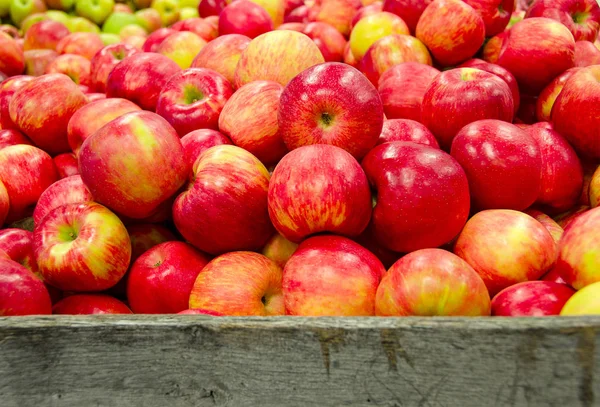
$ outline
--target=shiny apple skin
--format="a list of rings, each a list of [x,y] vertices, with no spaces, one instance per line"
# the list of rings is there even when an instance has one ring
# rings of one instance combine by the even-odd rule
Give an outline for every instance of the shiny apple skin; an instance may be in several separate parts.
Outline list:
[[[212,129],[198,129],[200,130],[195,130],[187,134],[180,139],[184,150],[185,158],[189,168],[189,172],[191,175],[193,166],[197,158],[206,150],[211,147],[218,145],[226,144],[230,145],[233,144],[229,138],[220,132]]]
[[[274,29],[273,21],[265,9],[259,5],[248,0],[238,0],[229,4],[223,9],[219,15],[219,35],[238,34],[246,36],[252,39],[258,36]]]
[[[59,179],[63,179],[74,175],[78,175],[79,173],[77,157],[72,153],[64,153],[58,155],[53,158],[53,161],[55,165]]]
[[[14,129],[0,129],[0,149],[13,145],[25,144],[28,145],[33,145],[33,142],[19,131]]]
[[[383,5],[383,11],[387,11],[396,14],[404,20],[410,29],[411,33],[415,32],[417,24],[423,12],[426,8],[433,0],[384,0]]]
[[[97,294],[77,294],[66,297],[55,304],[52,309],[52,314],[71,315],[87,315],[110,314],[131,314],[133,313],[127,305],[115,298],[107,295]]]
[[[535,317],[555,315],[559,315],[564,305],[576,291],[565,285],[554,282],[544,281],[527,281],[510,286],[495,295],[492,301],[492,315],[497,316],[524,317]]]
[[[33,243],[33,233],[27,230],[12,228],[6,228],[1,230],[0,231],[0,249],[8,255],[10,259],[22,265],[31,271],[41,279],[44,279],[39,271],[34,252]]]
[[[9,111],[9,104],[14,95],[17,91],[25,86],[34,79],[32,76],[22,75],[18,75],[9,78],[0,83],[0,129],[10,129],[20,131],[19,126],[12,121]]]
[[[542,17],[550,18],[559,22],[566,26],[572,33],[576,41],[589,41],[593,42],[596,40],[600,26],[600,5],[593,0],[541,0],[532,3],[526,13],[525,18]],[[577,21],[581,16],[585,16],[583,21]]]
[[[197,54],[192,63],[191,67],[211,69],[222,74],[233,86],[235,79],[235,70],[242,53],[251,41],[249,37],[238,34],[223,35],[211,41]]]
[[[323,22],[310,22],[300,31],[311,38],[319,48],[326,62],[342,62],[344,50],[347,42],[344,36],[331,25]]]
[[[42,315],[47,315],[52,313],[52,306],[49,294],[42,281],[29,270],[23,266],[11,260],[4,259],[0,258],[0,316]]]
[[[59,73],[64,74],[71,78],[72,81],[78,85],[87,87],[91,86],[91,62],[83,56],[70,54],[66,54],[64,55],[60,55],[48,64],[44,72],[46,74],[54,74]]]
[[[40,197],[34,210],[33,215],[35,225],[40,225],[44,218],[49,212],[58,207],[67,204],[86,202],[92,202],[94,199],[91,193],[83,182],[80,175],[75,175],[56,182],[47,188]]]
[[[299,245],[288,240],[279,233],[275,233],[264,246],[261,252],[262,254],[276,263],[279,267],[283,269],[286,263],[296,250]]]
[[[388,142],[401,141],[413,142],[418,144],[422,144],[431,147],[439,149],[439,145],[433,134],[422,124],[416,121],[408,119],[392,119],[384,121],[383,128],[377,143],[377,145],[383,144]]]
[[[582,68],[574,67],[565,71],[550,82],[540,93],[536,103],[536,116],[538,121],[543,121],[550,122],[552,110],[557,98],[562,91],[566,82],[573,74]]]
[[[465,2],[475,9],[482,16],[485,26],[486,37],[491,37],[504,31],[508,24],[515,9],[515,0],[465,0]]]
[[[524,212],[538,221],[548,230],[556,244],[558,245],[564,233],[564,230],[556,221],[546,214],[536,209],[530,208],[524,211]]]
[[[117,43],[115,44],[108,45],[97,52],[91,60],[91,66],[90,71],[92,82],[92,89],[98,92],[105,93],[109,74],[116,65],[129,56],[142,52],[133,46],[122,43]]]

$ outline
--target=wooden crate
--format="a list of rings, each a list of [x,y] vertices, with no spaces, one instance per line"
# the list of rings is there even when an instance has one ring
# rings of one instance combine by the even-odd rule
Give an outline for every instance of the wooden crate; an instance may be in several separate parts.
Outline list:
[[[215,318],[200,316],[134,316],[0,318],[0,407],[89,406],[140,406],[144,407],[219,406],[279,407],[292,406],[557,406],[563,407],[600,405],[600,317],[515,319],[497,318]]]

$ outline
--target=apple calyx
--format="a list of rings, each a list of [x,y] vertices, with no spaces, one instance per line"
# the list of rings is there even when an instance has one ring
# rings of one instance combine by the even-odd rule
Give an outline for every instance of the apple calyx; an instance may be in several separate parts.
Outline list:
[[[59,231],[59,237],[62,242],[66,243],[70,243],[74,241],[78,238],[79,227],[77,225],[73,224],[74,225],[66,225],[60,228]]]
[[[190,105],[202,100],[205,98],[205,94],[199,89],[193,86],[187,86],[184,90],[184,104]]]

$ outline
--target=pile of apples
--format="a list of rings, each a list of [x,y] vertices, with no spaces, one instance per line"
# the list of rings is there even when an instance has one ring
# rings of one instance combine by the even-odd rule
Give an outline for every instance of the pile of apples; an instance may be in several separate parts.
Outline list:
[[[171,313],[244,316],[287,315],[310,316],[527,316],[600,314],[600,8],[595,0],[416,0],[203,0],[197,3],[174,0],[143,0],[114,4],[112,0],[14,0],[0,3],[0,16],[13,22],[0,27],[0,229],[0,315],[130,313]]]

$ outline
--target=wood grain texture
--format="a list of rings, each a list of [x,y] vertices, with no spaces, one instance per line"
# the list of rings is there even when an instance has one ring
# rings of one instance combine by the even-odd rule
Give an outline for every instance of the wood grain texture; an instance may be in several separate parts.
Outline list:
[[[600,317],[519,319],[493,318],[243,318],[213,318],[201,316],[118,316],[76,317],[41,317],[0,318],[0,407],[31,407],[141,406],[145,407],[214,406],[282,407],[291,406],[569,406],[600,406]]]

